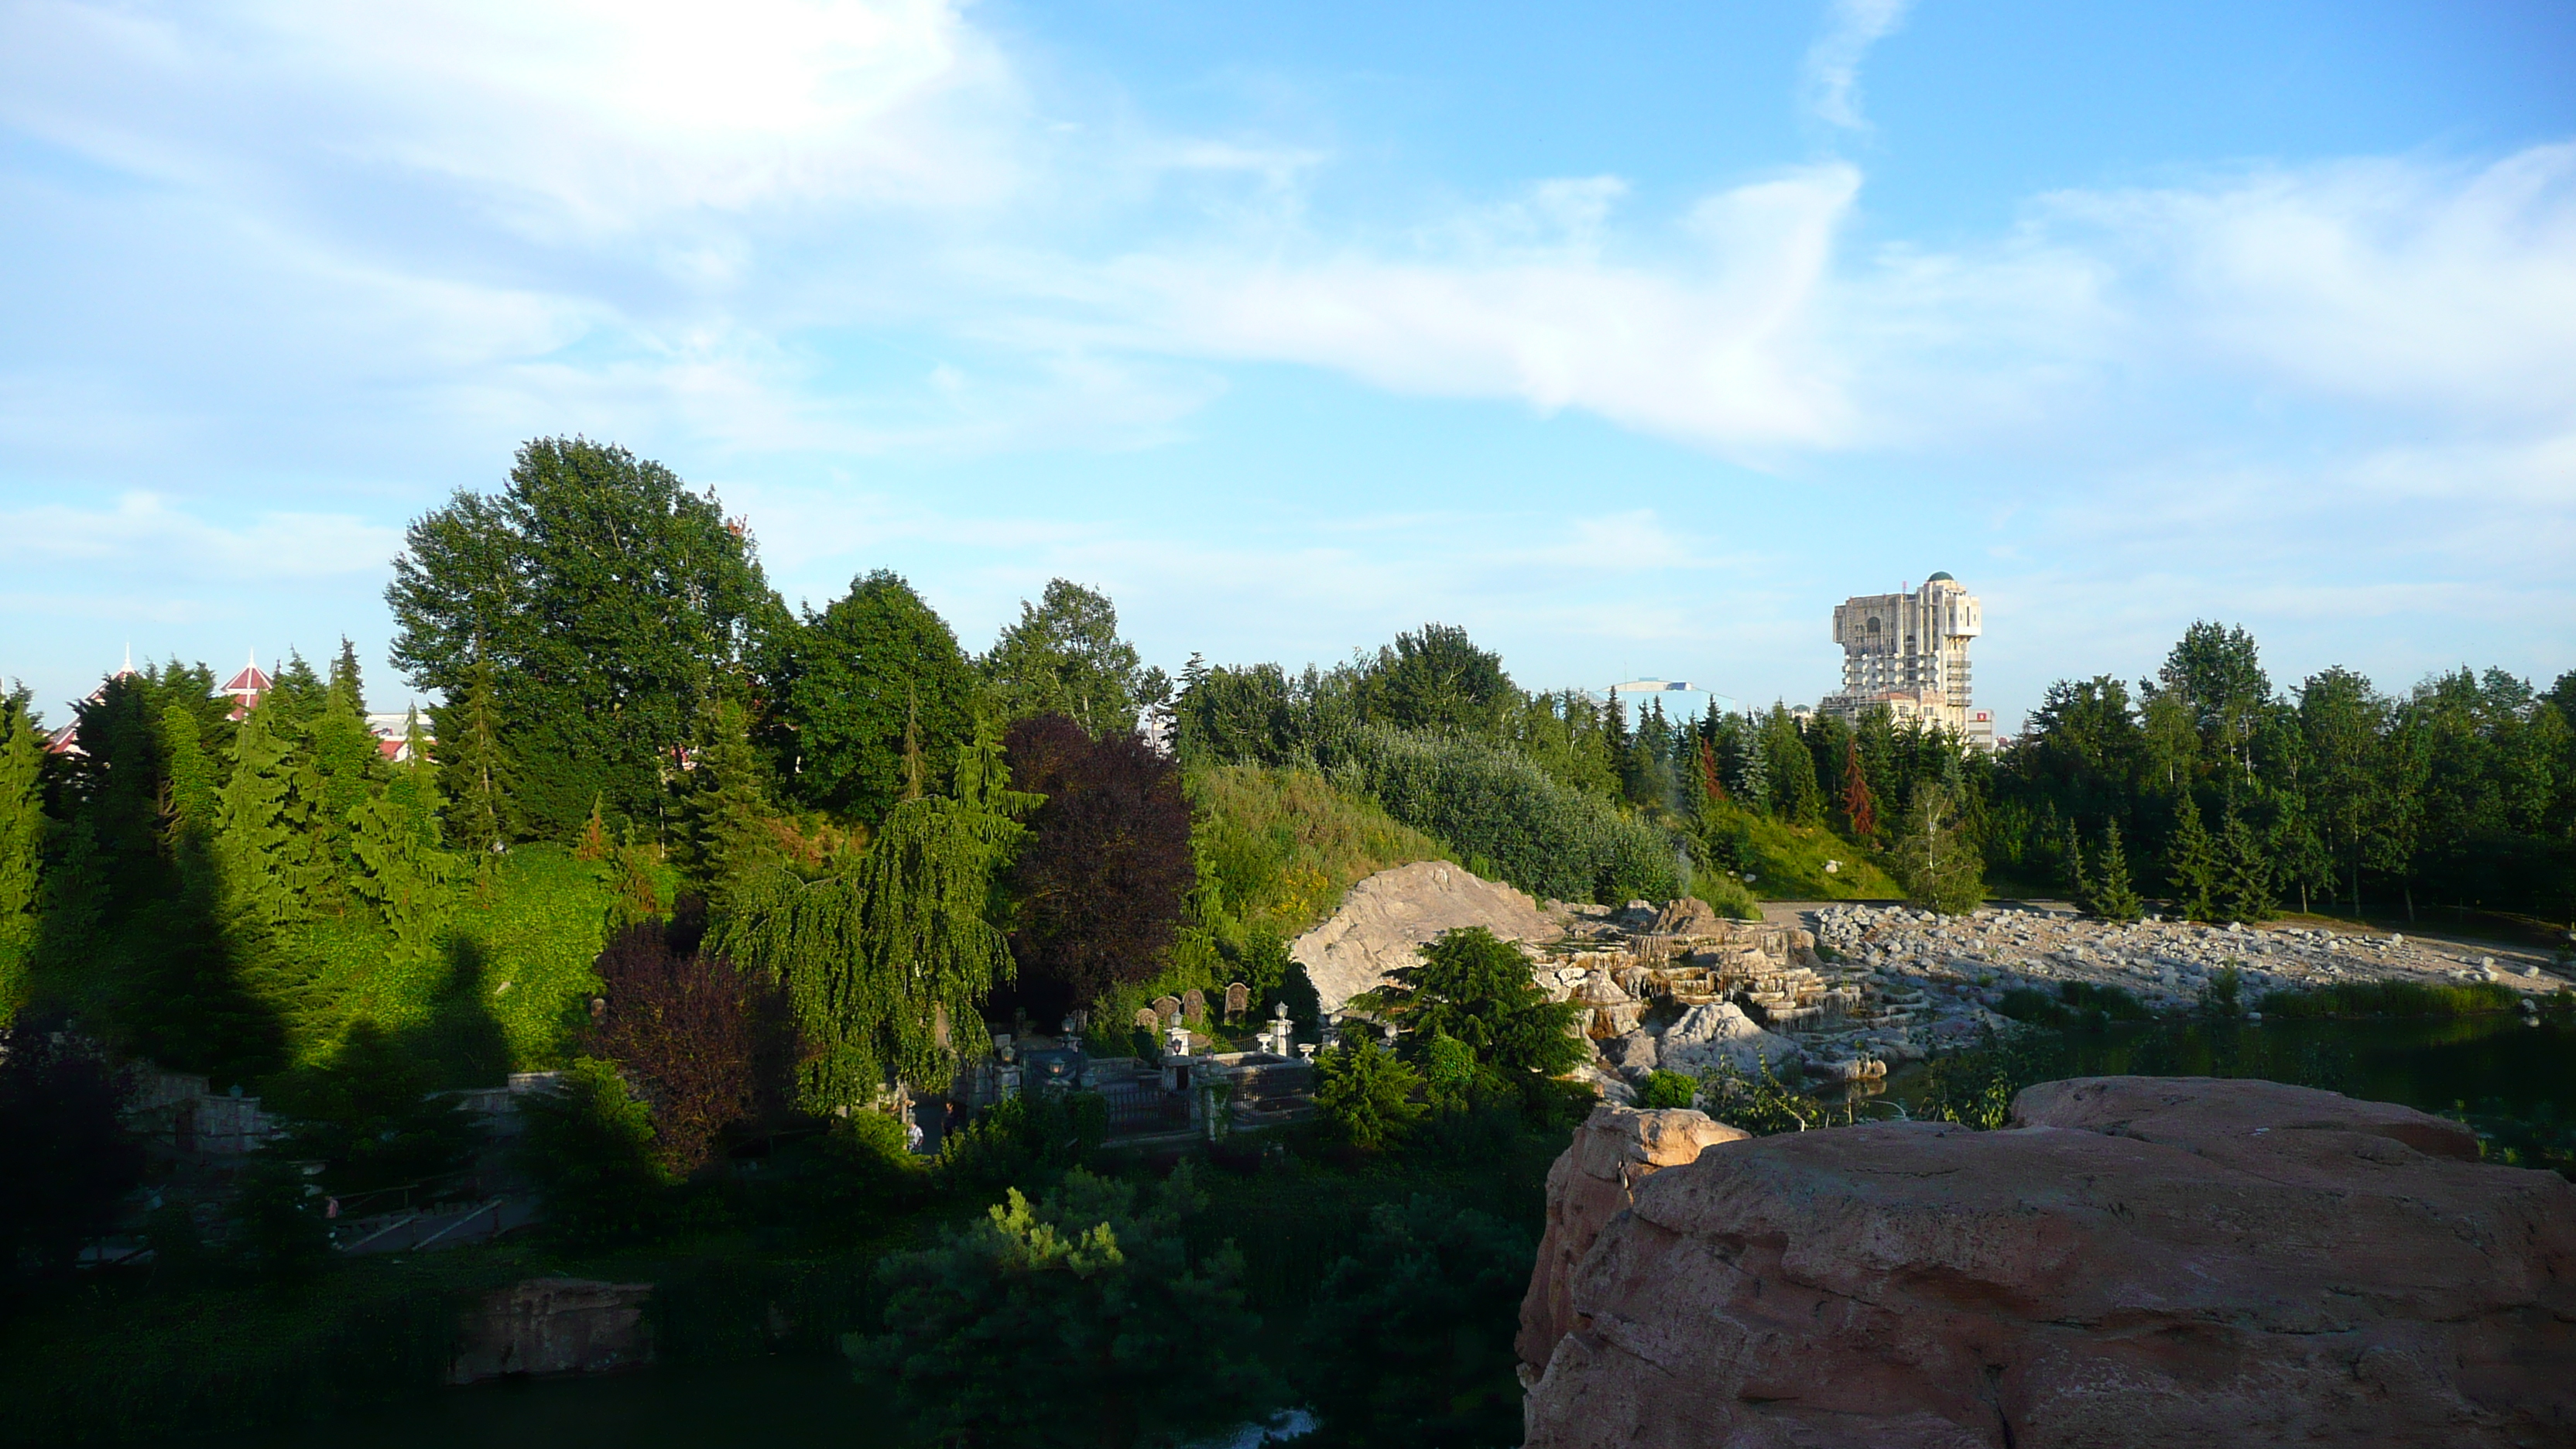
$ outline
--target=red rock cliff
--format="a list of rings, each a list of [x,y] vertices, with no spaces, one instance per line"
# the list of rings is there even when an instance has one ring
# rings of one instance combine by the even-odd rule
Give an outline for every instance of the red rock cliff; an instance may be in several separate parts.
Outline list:
[[[1895,1123],[1772,1137],[1704,1154],[1638,1184],[1625,1214],[1578,1168],[1591,1123],[1550,1177],[1550,1248],[1574,1248],[1586,1221],[1598,1237],[1588,1248],[1542,1256],[1524,1315],[1523,1352],[1548,1354],[1527,1403],[1529,1449],[1824,1445],[1924,1446],[2507,1445],[2576,1443],[2576,1187],[2550,1173],[2482,1165],[2465,1129],[2419,1112],[2276,1084],[2202,1079],[2101,1078],[2048,1084],[2020,1095],[2013,1128],[1984,1134],[1936,1124]]]

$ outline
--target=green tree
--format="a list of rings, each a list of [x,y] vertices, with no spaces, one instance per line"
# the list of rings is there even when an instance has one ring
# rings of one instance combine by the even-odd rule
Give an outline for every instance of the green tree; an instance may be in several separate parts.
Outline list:
[[[1776,818],[1800,825],[1821,823],[1825,803],[1813,759],[1795,719],[1784,704],[1777,704],[1763,718],[1760,728],[1760,751],[1769,785],[1770,806]]]
[[[2256,924],[2268,919],[2276,912],[2278,903],[2273,891],[2274,870],[2266,854],[2262,834],[2252,827],[2232,804],[2225,814],[2218,842],[2219,866],[2213,896],[2220,914],[2228,920]]]
[[[404,955],[416,958],[427,956],[448,913],[455,859],[438,847],[435,820],[416,791],[390,787],[351,808],[349,820],[357,869],[351,881],[357,894],[374,907]]]
[[[1446,729],[1490,735],[1518,695],[1495,653],[1476,647],[1464,628],[1427,622],[1420,630],[1400,633],[1391,645],[1383,646],[1362,675],[1360,690],[1363,707],[1371,718],[1404,729]]]
[[[2354,913],[2360,913],[2360,872],[2385,805],[2377,784],[2381,734],[2387,724],[2388,706],[2365,676],[2335,667],[2305,680],[2299,693],[2298,714],[2311,763],[2307,794],[2330,850],[2347,866]]]
[[[1907,814],[1894,837],[1890,854],[1890,871],[1905,888],[1909,903],[1947,915],[1964,915],[1983,903],[1982,861],[1967,837],[1957,799],[1949,788],[1933,780],[1918,784]]]
[[[681,779],[675,857],[686,876],[719,914],[729,911],[739,889],[784,863],[780,840],[758,753],[751,744],[749,713],[735,700],[721,698],[701,713],[692,769]]]
[[[2070,818],[2065,823],[2062,849],[2070,898],[2079,909],[2094,913],[2095,886],[2086,869],[2079,835],[2074,821]]]
[[[899,1410],[932,1442],[957,1446],[1127,1446],[1191,1442],[1226,1431],[1271,1409],[1280,1392],[1254,1351],[1260,1322],[1243,1306],[1241,1258],[1231,1244],[1193,1255],[1185,1227],[1205,1206],[1185,1165],[1158,1187],[1129,1184],[1075,1170],[1039,1204],[1013,1189],[981,1219],[929,1249],[890,1255],[877,1271],[886,1292],[883,1335],[847,1335],[842,1344],[864,1377],[891,1378]]]
[[[725,519],[714,496],[692,493],[667,469],[619,448],[582,439],[546,438],[522,446],[504,489],[494,496],[464,492],[411,525],[387,595],[398,627],[392,657],[414,685],[460,700],[477,661],[489,661],[498,727],[517,767],[518,802],[531,829],[552,839],[571,838],[597,797],[611,815],[657,826],[665,775],[691,731],[695,711],[720,676],[751,665],[788,618],[761,573],[749,533]]]
[[[2271,683],[2261,666],[2255,641],[2245,629],[2198,620],[2188,628],[2161,668],[2151,696],[2176,698],[2198,733],[2204,755],[2228,761],[2250,778],[2254,767],[2251,748],[2261,713],[2271,701]]]
[[[1480,1062],[1512,1077],[1553,1076],[1572,1069],[1588,1056],[1588,1046],[1571,1034],[1577,1010],[1571,1003],[1552,1002],[1534,984],[1527,959],[1516,944],[1502,940],[1480,926],[1449,931],[1420,949],[1416,962],[1391,971],[1389,984],[1352,1002],[1357,1009],[1392,1023],[1423,1047],[1440,1036],[1465,1044]]]
[[[513,796],[514,767],[502,739],[493,663],[487,657],[470,661],[448,702],[431,710],[436,742],[434,750],[446,805],[442,813],[446,842],[475,863],[478,871],[489,868],[490,857],[520,832]]]
[[[526,1127],[517,1158],[547,1204],[546,1234],[569,1246],[596,1248],[650,1237],[664,1221],[664,1191],[673,1181],[657,1159],[649,1106],[633,1096],[611,1062],[580,1056],[563,1073],[554,1091],[528,1094],[520,1104]]]
[[[2118,823],[2115,819],[2106,825],[2103,846],[2093,871],[2094,893],[2088,909],[2101,919],[2124,922],[2137,920],[2143,913],[2143,904],[2132,882]]]
[[[217,807],[218,851],[235,903],[271,926],[304,917],[305,905],[294,878],[302,840],[293,829],[289,808],[292,748],[271,727],[276,714],[265,704],[248,715],[237,733],[233,766]]]
[[[2174,890],[2176,910],[2184,919],[2206,921],[2217,918],[2221,885],[2221,862],[2216,846],[2203,825],[2197,804],[2187,791],[2178,800],[2176,827],[2168,853],[2168,879]]]
[[[1095,739],[1127,734],[1137,729],[1139,707],[1156,689],[1133,646],[1119,637],[1115,607],[1105,595],[1060,578],[1049,581],[1038,605],[1022,602],[1021,618],[1002,632],[991,651],[978,660],[979,670],[1004,723],[1051,712],[1069,716]]]
[[[0,1029],[9,1025],[25,998],[27,969],[36,942],[43,883],[43,865],[50,823],[43,809],[42,781],[45,737],[28,705],[29,691],[19,688],[0,694]]]
[[[1413,1099],[1424,1086],[1420,1075],[1411,1065],[1379,1044],[1371,1027],[1355,1022],[1344,1030],[1342,1043],[1319,1056],[1315,1100],[1320,1119],[1339,1138],[1365,1151],[1380,1151],[1393,1144],[1424,1115],[1424,1106]]]
[[[1022,827],[979,802],[927,796],[896,805],[852,873],[810,881],[776,868],[740,887],[732,913],[710,937],[709,950],[783,983],[806,1053],[797,1067],[804,1104],[817,1113],[862,1108],[896,1082],[944,1085],[954,1072],[952,1029],[972,1032],[992,987],[1013,978],[1005,935],[993,925],[994,885],[1016,848]]]
[[[946,622],[898,575],[879,570],[855,580],[849,593],[818,614],[810,614],[793,637],[783,715],[793,734],[794,750],[785,772],[801,799],[874,825],[908,792],[907,737],[922,757],[944,761],[971,738],[981,686]]]
[[[1318,1286],[1302,1337],[1297,1387],[1320,1421],[1319,1446],[1415,1445],[1457,1449],[1500,1449],[1521,1443],[1523,1426],[1513,1338],[1536,1251],[1528,1234],[1488,1214],[1417,1195],[1407,1204],[1382,1203],[1373,1208],[1358,1249],[1334,1263]]]

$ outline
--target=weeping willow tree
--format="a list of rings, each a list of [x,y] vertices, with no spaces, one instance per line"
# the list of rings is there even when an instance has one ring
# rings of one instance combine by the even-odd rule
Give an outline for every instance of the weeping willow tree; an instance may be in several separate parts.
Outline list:
[[[799,1093],[808,1111],[864,1106],[895,1082],[944,1086],[955,1067],[951,1023],[977,1023],[983,998],[1014,973],[994,892],[1025,831],[1012,819],[1042,798],[1009,789],[996,732],[980,726],[975,741],[961,749],[954,797],[916,796],[893,806],[853,873],[811,880],[777,866],[746,882],[710,944],[744,969],[767,973],[784,984],[804,1050],[799,1066]]]

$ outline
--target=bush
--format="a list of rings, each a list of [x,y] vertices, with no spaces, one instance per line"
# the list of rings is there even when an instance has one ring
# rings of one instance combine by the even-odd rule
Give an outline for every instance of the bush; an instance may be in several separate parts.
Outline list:
[[[1278,1388],[1252,1353],[1259,1322],[1243,1305],[1240,1255],[1228,1245],[1192,1260],[1182,1228],[1205,1204],[1185,1165],[1159,1186],[1133,1186],[1075,1170],[1039,1204],[1014,1189],[983,1218],[930,1249],[893,1255],[878,1270],[887,1295],[881,1335],[848,1334],[842,1346],[863,1375],[892,1379],[898,1409],[926,1436],[950,1445],[1125,1446],[1191,1440],[1235,1427],[1274,1405]]]
[[[1580,1065],[1590,1048],[1571,1033],[1579,1007],[1551,1001],[1533,983],[1528,959],[1516,944],[1498,939],[1482,926],[1453,930],[1421,949],[1415,964],[1392,970],[1388,984],[1353,1001],[1358,1010],[1381,1017],[1410,1034],[1409,1053],[1420,1053],[1442,1036],[1465,1044],[1478,1060],[1516,1083],[1531,1076],[1551,1077]]]
[[[1686,1074],[1659,1069],[1653,1071],[1638,1090],[1636,1104],[1640,1109],[1691,1108],[1697,1103],[1698,1082]]]
[[[2100,1028],[2118,1020],[2128,1022],[2151,1020],[2154,1014],[2133,994],[2121,988],[2071,980],[2060,984],[2054,996],[2037,988],[2019,987],[2006,991],[1995,1009],[2001,1015],[2028,1024],[2060,1028],[2081,1027]]]
[[[548,1235],[568,1245],[588,1247],[639,1241],[659,1231],[667,1221],[666,1189],[673,1183],[658,1161],[649,1109],[633,1097],[611,1063],[585,1056],[564,1072],[558,1091],[524,1097],[521,1110],[528,1123],[519,1160],[546,1200]]]
[[[123,1129],[118,1116],[125,1084],[104,1059],[73,1038],[24,1021],[14,1028],[0,1028],[0,1292],[20,1275],[48,1275],[69,1269],[86,1238],[107,1229],[122,1195],[140,1179],[144,1152]]]
[[[1615,803],[1567,787],[1512,749],[1461,736],[1426,734],[1372,726],[1353,730],[1328,752],[1332,779],[1370,794],[1396,819],[1428,833],[1496,872],[1513,886],[1539,897],[1617,903],[1633,898],[1668,899],[1682,894],[1682,865],[1669,833],[1622,811]]]
[[[1513,1338],[1536,1252],[1530,1236],[1481,1211],[1459,1209],[1419,1194],[1403,1205],[1378,1204],[1358,1250],[1339,1259],[1325,1275],[1304,1332],[1296,1386],[1322,1422],[1317,1446],[1409,1444],[1459,1449],[1517,1445],[1523,1428]]]
[[[1330,1132],[1351,1145],[1367,1151],[1383,1150],[1423,1116],[1423,1108],[1412,1099],[1423,1083],[1412,1067],[1378,1044],[1364,1024],[1355,1024],[1338,1047],[1321,1054],[1317,1062],[1319,1082],[1315,1098],[1320,1118]]]

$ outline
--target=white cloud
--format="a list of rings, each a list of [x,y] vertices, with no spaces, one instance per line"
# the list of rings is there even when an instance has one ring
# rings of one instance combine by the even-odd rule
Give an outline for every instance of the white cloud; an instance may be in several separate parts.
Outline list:
[[[1808,50],[1802,70],[1801,96],[1810,114],[1830,125],[1846,129],[1863,129],[1867,124],[1859,111],[1857,89],[1859,64],[1869,47],[1898,27],[1911,0],[1830,0],[1825,31]]]
[[[1616,189],[1597,183],[1545,183],[1522,202],[1422,234],[1431,255],[1343,251],[1303,258],[1209,251],[1123,257],[1103,270],[1119,315],[1138,319],[1105,332],[1133,345],[1214,356],[1287,360],[1335,368],[1400,392],[1518,398],[1545,412],[1577,407],[1631,426],[1715,444],[1831,446],[1851,425],[1831,359],[1811,349],[1803,323],[1831,260],[1834,236],[1860,185],[1854,169],[1834,163],[1735,188],[1703,201],[1684,225],[1686,260],[1664,267],[1605,259],[1605,216]]]
[[[248,586],[280,581],[379,573],[401,545],[401,531],[338,514],[266,512],[240,527],[212,523],[147,492],[130,492],[106,509],[55,503],[0,513],[0,558],[15,567],[114,573]]]

